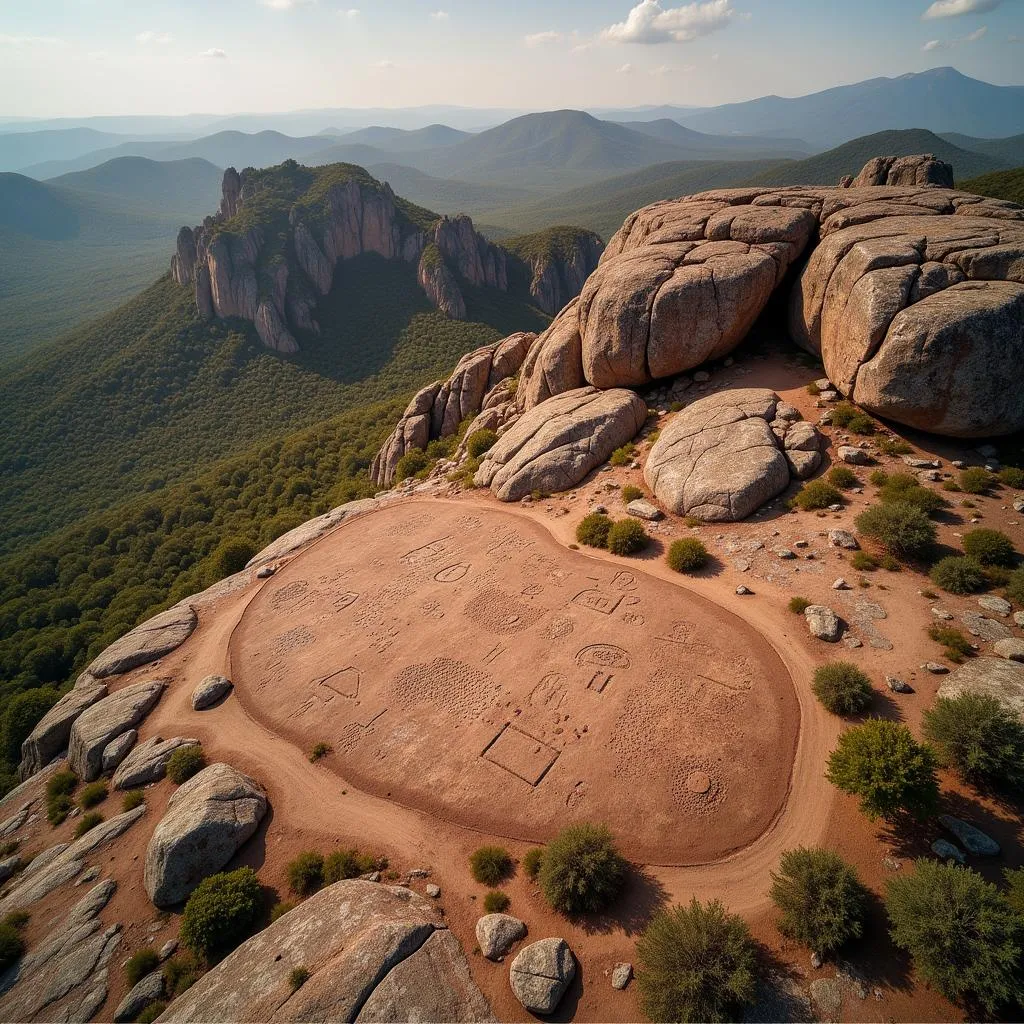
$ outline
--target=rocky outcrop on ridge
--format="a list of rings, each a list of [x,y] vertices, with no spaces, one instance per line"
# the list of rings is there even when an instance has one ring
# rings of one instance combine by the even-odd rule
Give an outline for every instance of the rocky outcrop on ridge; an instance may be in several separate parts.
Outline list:
[[[435,382],[420,390],[412,399],[395,428],[372,463],[370,475],[378,487],[385,488],[394,483],[396,465],[402,456],[413,449],[425,449],[430,441],[455,435],[463,420],[488,408],[488,400],[498,385],[517,374],[537,335],[520,331],[496,343],[475,350],[463,357],[447,380]]]
[[[335,883],[312,896],[245,943],[199,979],[166,1010],[161,1020],[172,1022],[221,1020],[270,1021],[494,1021],[488,1003],[472,980],[464,953],[429,901],[407,889],[353,880]],[[301,987],[293,990],[288,976],[300,966],[311,975]]]
[[[521,236],[506,243],[527,270],[530,278],[529,292],[535,303],[546,313],[553,316],[581,292],[584,283],[597,266],[605,245],[596,233],[582,229],[565,227],[556,227],[530,235]]]
[[[348,502],[304,523],[282,535],[254,556],[247,564],[247,569],[263,566],[290,554],[321,536],[348,518],[372,511],[379,505],[373,497]]]
[[[953,169],[951,165],[938,159],[932,153],[900,157],[890,156],[873,158],[867,162],[857,176],[851,179],[844,187],[891,186],[938,186],[950,189],[954,187]]]
[[[90,676],[96,679],[103,679],[113,675],[121,674],[153,661],[173,651],[189,637],[198,624],[198,618],[193,607],[188,602],[182,602],[136,627],[105,649],[90,665],[83,676],[76,683],[76,689],[82,686]]]
[[[57,702],[36,725],[21,746],[22,759],[19,768],[19,777],[24,781],[40,770],[55,757],[67,748],[74,723],[83,712],[107,695],[108,689],[104,683],[86,674],[77,685]]]
[[[789,486],[792,475],[802,478],[815,471],[820,461],[821,438],[812,426],[776,418],[779,396],[767,389],[752,388],[724,391],[696,401],[672,418],[651,449],[644,468],[645,480],[662,504],[676,513],[708,521],[740,521]]]

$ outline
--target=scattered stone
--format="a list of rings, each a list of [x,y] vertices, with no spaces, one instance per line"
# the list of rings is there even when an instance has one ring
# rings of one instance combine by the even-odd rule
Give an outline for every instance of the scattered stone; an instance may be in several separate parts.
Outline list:
[[[92,662],[87,671],[94,678],[103,679],[113,675],[124,673],[155,660],[173,651],[188,639],[198,624],[196,612],[189,604],[182,602],[139,625],[107,648]]]
[[[1024,662],[1024,640],[1014,637],[997,641],[994,646],[993,650],[996,655],[1003,658],[1017,662]]]
[[[553,1012],[575,976],[577,963],[566,941],[560,938],[545,938],[522,949],[513,961],[510,970],[510,982],[513,992],[526,1010],[539,1014],[549,1014]]]
[[[426,885],[425,889],[427,896],[437,900],[441,895],[441,890],[439,886],[433,883],[431,883]]]
[[[117,768],[134,745],[138,735],[136,729],[130,729],[113,740],[103,748],[101,762],[103,774],[111,773]]]
[[[774,551],[777,557],[784,560],[790,560],[796,557],[795,553],[791,550],[784,548],[779,548]]]
[[[4,883],[13,875],[20,865],[21,859],[19,855],[14,855],[0,860],[0,884]]]
[[[23,808],[19,812],[0,823],[0,838],[7,838],[13,834],[24,825],[29,815],[29,808]]]
[[[914,692],[912,687],[902,679],[890,675],[886,675],[886,684],[891,691],[897,693],[905,694]]]
[[[192,710],[197,711],[204,710],[215,704],[232,689],[233,685],[231,681],[222,675],[211,674],[203,678],[193,692],[191,700]]]
[[[945,862],[952,861],[962,866],[966,864],[966,858],[962,851],[954,844],[941,838],[934,841],[931,845],[932,852],[941,860]]]
[[[632,978],[633,972],[632,964],[627,962],[623,962],[615,964],[611,977],[611,983],[613,988],[617,990],[622,990],[626,988]]]
[[[175,939],[168,939],[161,947],[158,953],[159,958],[161,962],[168,960],[178,950],[178,941]]]
[[[1012,505],[1015,512],[1020,513],[1024,513],[1024,497],[1016,497],[1013,501]]]
[[[900,860],[889,855],[885,855],[882,859],[883,866],[890,871],[897,871],[902,869],[902,863]]]
[[[745,585],[741,585],[736,588],[735,593],[740,596],[747,596],[752,595],[753,592],[747,587]]]
[[[112,780],[113,788],[123,790],[137,788],[155,782],[164,777],[167,764],[171,756],[179,747],[199,745],[199,740],[194,738],[176,737],[165,741],[156,736],[136,746],[122,762],[114,774]]]
[[[823,964],[823,961],[820,955],[816,952],[811,952],[810,962],[812,969],[817,970],[821,968]]]
[[[136,1019],[145,1007],[163,997],[164,991],[164,977],[162,971],[156,970],[142,978],[136,985],[131,988],[114,1011],[113,1020],[116,1024],[125,1024]]]
[[[954,617],[952,613],[946,609],[939,606],[935,606],[931,608],[931,612],[934,617],[942,621],[952,621]]]
[[[1012,605],[1004,599],[993,595],[985,595],[978,599],[979,606],[986,610],[1004,617],[1008,617],[1012,611]]]
[[[626,509],[627,514],[643,520],[653,522],[661,519],[665,516],[657,507],[650,502],[644,499],[635,499],[627,504]]]
[[[869,454],[865,451],[859,448],[847,445],[838,447],[837,454],[840,460],[848,464],[861,466],[870,464],[872,460]]]
[[[828,403],[836,401],[840,396],[836,390],[830,388],[820,392],[818,398],[821,403]]]
[[[930,661],[922,664],[921,668],[933,674],[945,674],[949,671],[948,667],[940,663]]]
[[[838,642],[842,634],[842,625],[840,619],[832,609],[822,605],[809,605],[804,612],[810,633],[817,638],[832,643]]]
[[[257,571],[256,576],[259,579],[266,579],[272,577],[276,571],[276,567],[269,565],[265,565]]]
[[[942,474],[937,470],[924,470],[917,474],[919,480],[922,484],[929,483],[936,483],[942,481]]]
[[[780,402],[776,409],[775,414],[776,418],[782,420],[789,422],[795,422],[801,420],[801,415],[798,409],[793,406],[783,402]]]
[[[850,649],[857,649],[863,647],[863,643],[859,638],[852,636],[847,636],[843,638],[844,646]]]
[[[832,589],[837,591],[844,590],[850,590],[851,588],[850,584],[845,579],[840,577],[835,580],[832,584]]]
[[[798,540],[794,542],[793,546],[798,549],[808,548],[808,541],[804,540]]]
[[[91,883],[100,876],[100,870],[98,866],[95,865],[85,870],[73,883],[75,887]]]
[[[990,857],[999,855],[1001,848],[997,842],[979,829],[963,820],[948,814],[942,814],[938,819],[941,825],[954,835],[967,852],[976,856]]]
[[[815,381],[815,386],[819,392],[832,390],[833,386],[831,382],[828,378],[820,378]]]
[[[811,982],[810,989],[811,1001],[821,1020],[828,1022],[838,1021],[841,1012],[843,1000],[843,991],[841,983],[835,978],[819,978]]]
[[[693,374],[693,381],[696,383],[706,383],[711,380],[711,375],[708,371],[700,370]]]
[[[851,532],[843,529],[830,529],[828,532],[828,540],[832,546],[849,550],[855,550],[859,549],[859,543]]]
[[[478,919],[475,931],[478,944],[482,953],[487,959],[498,961],[508,953],[514,944],[524,938],[527,933],[527,928],[524,922],[511,915],[500,913],[486,915]]]
[[[962,615],[962,621],[972,635],[991,642],[1009,638],[1013,636],[1012,630],[1001,622],[973,612],[967,612]]]
[[[908,466],[915,469],[928,470],[940,469],[941,465],[941,461],[936,459],[927,459],[914,456],[904,455],[901,460]]]

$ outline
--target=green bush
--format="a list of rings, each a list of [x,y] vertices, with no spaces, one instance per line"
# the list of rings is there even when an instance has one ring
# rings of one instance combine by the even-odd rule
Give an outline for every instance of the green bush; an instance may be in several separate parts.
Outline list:
[[[874,693],[869,678],[858,668],[850,662],[834,662],[817,667],[815,671],[812,686],[813,691],[825,708],[836,715],[854,715],[865,711],[873,701]]]
[[[969,494],[983,494],[993,485],[994,479],[991,473],[983,467],[970,467],[961,471],[959,475],[959,485],[961,490]]]
[[[1007,535],[995,529],[979,528],[968,532],[963,536],[962,542],[965,553],[983,566],[994,566],[1011,567],[1015,564],[1016,554],[1013,543]]]
[[[401,482],[420,473],[429,466],[430,461],[425,451],[414,447],[400,457],[396,464],[395,481]]]
[[[21,956],[25,949],[25,943],[17,927],[4,921],[0,926],[0,971],[5,970],[15,963]]]
[[[320,741],[313,746],[309,759],[310,763],[314,763],[331,753],[333,748],[328,742]]]
[[[1005,594],[1007,598],[1017,604],[1024,605],[1024,567],[1015,569],[1011,574],[1006,584]]]
[[[576,533],[577,542],[584,545],[597,548],[607,548],[608,535],[612,525],[612,521],[606,514],[595,512],[584,517],[577,526]]]
[[[538,877],[545,899],[554,909],[567,914],[595,912],[603,909],[615,899],[624,884],[626,863],[616,848],[611,832],[603,825],[582,823],[565,827],[549,844],[544,852]]]
[[[749,930],[741,918],[728,913],[719,901],[701,904],[694,898],[688,906],[678,905],[655,914],[637,942],[639,1000],[642,1011],[651,1021],[716,1022],[741,1019],[743,1006],[753,1002],[756,982],[756,952]]]
[[[884,437],[877,440],[876,445],[880,453],[891,456],[910,454],[913,449],[907,442],[899,438]]]
[[[14,695],[7,700],[0,733],[0,747],[4,760],[13,765],[17,765],[21,759],[21,746],[38,723],[57,701],[60,695],[57,690],[50,687],[30,689]]]
[[[1007,886],[1005,897],[1009,906],[1024,920],[1024,867],[1013,869],[1004,869],[1004,876]]]
[[[99,804],[105,800],[108,795],[108,790],[107,783],[102,780],[96,780],[83,788],[79,795],[79,805],[84,809],[89,809]]]
[[[958,663],[963,661],[964,657],[973,654],[973,648],[970,641],[966,638],[960,630],[952,627],[933,625],[927,630],[930,638],[943,646],[945,655],[949,660]]]
[[[795,596],[790,599],[788,606],[789,610],[795,614],[802,615],[804,612],[812,603],[809,599],[801,596]]]
[[[831,421],[833,426],[841,428],[846,428],[850,423],[859,413],[856,407],[849,402],[845,401],[840,401],[833,406],[832,410]]]
[[[1024,469],[1013,466],[1006,466],[1000,469],[997,475],[1000,482],[1008,487],[1019,490],[1024,488]]]
[[[704,567],[708,562],[709,554],[705,546],[699,539],[692,537],[687,537],[672,541],[667,556],[668,565],[675,571],[682,573],[694,572]]]
[[[183,911],[180,938],[183,945],[200,959],[208,962],[227,954],[246,938],[260,916],[262,905],[262,895],[259,880],[252,868],[243,867],[231,872],[221,872],[203,880],[189,898]]]
[[[612,454],[609,461],[612,466],[621,467],[628,465],[634,458],[636,449],[634,444],[630,443],[615,450]]]
[[[374,871],[382,870],[386,865],[386,860],[367,854],[361,853],[355,849],[345,849],[332,852],[324,861],[323,876],[325,884],[332,884],[341,880],[356,878]]]
[[[250,560],[258,553],[257,547],[251,541],[239,538],[222,542],[213,555],[213,562],[217,573],[220,579],[242,571]]]
[[[144,804],[145,800],[145,796],[142,789],[133,789],[125,792],[122,801],[122,810],[126,812],[130,811]]]
[[[75,838],[80,838],[88,832],[102,823],[104,819],[102,814],[94,811],[83,815],[77,822],[74,829],[74,834]]]
[[[495,887],[512,874],[513,868],[513,862],[509,853],[505,848],[494,845],[480,847],[474,851],[470,858],[470,868],[472,876],[477,883]]]
[[[924,735],[934,747],[940,763],[953,768],[968,782],[996,783],[1018,788],[1024,785],[1024,725],[992,695],[966,692],[952,698],[938,697],[933,707],[924,712]]]
[[[888,882],[885,900],[893,942],[911,955],[917,974],[952,1001],[978,1004],[988,1015],[1020,1003],[1024,996],[1024,979],[1020,967],[1024,946],[1024,919],[1015,913],[998,889],[971,869],[925,859],[917,861],[914,873],[902,873]]]
[[[137,1024],[152,1024],[160,1017],[167,1007],[167,1003],[159,1000],[145,1007],[140,1013],[136,1019]]]
[[[304,966],[297,966],[289,973],[289,986],[293,992],[297,990],[308,981],[311,975],[308,969]]]
[[[850,431],[859,435],[872,435],[875,431],[876,427],[874,422],[871,417],[864,413],[858,413],[848,421],[847,426]]]
[[[192,955],[185,953],[179,953],[164,964],[163,971],[166,993],[173,998],[182,994],[192,986],[202,973],[201,966]]]
[[[901,501],[890,501],[867,509],[856,517],[856,526],[860,533],[877,541],[892,555],[902,558],[917,558],[927,553],[936,542],[936,527],[921,509]]]
[[[188,745],[176,749],[171,755],[167,763],[166,774],[169,779],[176,784],[181,784],[194,776],[206,766],[206,761],[200,745]]]
[[[795,505],[805,511],[824,509],[842,502],[842,495],[835,487],[823,478],[818,478],[804,484],[792,500]]]
[[[509,896],[504,892],[496,889],[491,889],[485,896],[483,902],[483,908],[486,914],[497,913],[503,913],[507,910],[511,903]]]
[[[73,806],[71,795],[78,784],[78,777],[71,770],[62,770],[51,776],[47,783],[46,792],[47,817],[50,824],[57,826],[65,821]]]
[[[851,566],[854,570],[862,572],[875,570],[878,564],[874,558],[866,552],[862,551],[858,551],[853,554],[850,562]]]
[[[950,593],[961,595],[974,593],[985,588],[987,584],[987,580],[981,567],[974,559],[961,556],[947,556],[934,565],[929,574],[932,581],[942,589]]]
[[[158,967],[160,962],[157,952],[150,947],[145,947],[133,954],[125,963],[125,971],[127,983],[131,987]]]
[[[622,556],[637,553],[647,545],[649,538],[640,522],[631,518],[627,518],[612,524],[608,532],[607,541],[607,548],[611,553]]]
[[[477,459],[491,449],[498,440],[498,436],[495,431],[488,429],[482,429],[475,432],[469,436],[466,442],[466,446],[467,452],[471,458]]]
[[[644,490],[636,485],[628,484],[622,487],[621,492],[623,503],[627,504],[633,501],[644,497]]]
[[[828,474],[828,482],[837,488],[844,489],[848,489],[856,486],[859,482],[857,477],[853,471],[846,466],[837,465],[832,467]]]
[[[317,851],[303,851],[285,867],[289,888],[293,893],[301,897],[309,896],[323,887],[324,881],[325,858]]]
[[[916,742],[906,725],[881,719],[871,719],[842,733],[836,748],[830,756],[826,776],[830,782],[842,791],[860,798],[862,811],[872,820],[879,817],[892,820],[904,812],[922,817],[932,812],[937,802],[938,792],[934,753],[929,746]]]
[[[543,849],[539,847],[533,847],[524,854],[522,861],[522,865],[524,872],[529,879],[537,879],[543,859]]]
[[[912,486],[906,487],[893,487],[893,477],[889,482],[879,490],[879,496],[883,503],[900,502],[918,508],[927,515],[933,516],[938,512],[947,507],[948,503],[940,494],[933,490],[914,482]]]
[[[772,873],[771,898],[781,912],[779,928],[783,934],[802,943],[823,957],[862,934],[867,894],[854,869],[832,850],[799,847],[782,853],[778,874]]]

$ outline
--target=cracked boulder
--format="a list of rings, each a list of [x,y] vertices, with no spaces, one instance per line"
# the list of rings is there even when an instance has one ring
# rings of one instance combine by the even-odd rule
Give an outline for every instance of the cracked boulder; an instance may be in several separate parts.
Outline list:
[[[522,415],[484,456],[474,479],[477,486],[489,487],[500,501],[514,502],[535,491],[552,493],[572,488],[595,468],[606,461],[614,450],[631,441],[646,422],[647,406],[634,392],[623,389],[602,390],[586,387],[547,400]]]
[[[352,880],[339,882],[321,890],[242,945],[202,977],[167,1009],[160,1020],[175,1022],[220,1020],[271,1021],[494,1021],[490,1007],[472,979],[462,950],[429,901],[405,888]],[[310,978],[294,991],[288,977],[297,967],[305,967]]]
[[[510,984],[516,997],[526,1010],[538,1014],[550,1014],[555,1010],[576,974],[575,957],[565,940],[560,938],[545,938],[523,948],[512,962],[510,969]]]
[[[179,747],[199,745],[199,740],[194,738],[176,737],[163,741],[158,735],[137,745],[119,765],[112,778],[112,788],[120,790],[127,790],[147,785],[163,778],[170,758]]]
[[[75,687],[61,698],[36,725],[23,743],[21,750],[22,758],[19,768],[19,777],[24,780],[40,770],[57,755],[67,749],[74,723],[85,710],[107,696],[108,690],[107,685],[86,674],[78,682]]]
[[[174,650],[186,640],[196,628],[198,621],[194,608],[185,603],[181,603],[138,626],[104,650],[88,668],[88,673],[97,679],[101,679],[126,672],[153,661]]]
[[[144,870],[144,885],[151,900],[158,907],[172,906],[187,898],[204,878],[221,870],[245,841],[254,834],[267,811],[268,804],[264,791],[256,781],[226,764],[216,763],[207,767],[180,786],[170,798],[164,817],[156,827],[147,849]]]

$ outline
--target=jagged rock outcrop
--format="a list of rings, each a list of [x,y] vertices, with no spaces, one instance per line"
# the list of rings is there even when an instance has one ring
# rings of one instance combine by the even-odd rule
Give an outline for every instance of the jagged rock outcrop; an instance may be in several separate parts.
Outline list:
[[[335,883],[312,896],[245,943],[200,978],[188,991],[174,1000],[161,1019],[170,1022],[194,1022],[214,1020],[277,1021],[494,1021],[489,1005],[473,981],[462,950],[429,901],[407,889],[353,880]],[[296,990],[288,983],[291,972],[300,966],[309,971],[309,979]]]
[[[433,240],[441,255],[458,275],[473,285],[479,287],[487,286],[504,291],[508,291],[508,278],[507,255],[505,250],[492,245],[474,229],[471,219],[463,214],[443,217],[434,225]]]
[[[23,781],[40,770],[56,756],[67,748],[74,723],[83,712],[98,701],[107,696],[108,690],[107,685],[86,674],[83,682],[64,695],[36,725],[23,743],[21,750],[22,758],[19,768],[19,776]]]
[[[434,306],[452,319],[463,320],[467,317],[465,300],[455,276],[445,263],[437,246],[432,244],[425,248],[420,260],[417,272],[418,283]]]
[[[873,158],[867,162],[857,176],[852,179],[848,187],[887,186],[937,186],[952,189],[954,185],[952,166],[929,153],[902,157],[890,156]]]
[[[800,454],[810,455],[816,469],[821,440],[814,428],[802,421],[792,424],[776,418],[779,396],[767,389],[752,388],[724,391],[698,400],[674,416],[663,429],[651,450],[644,468],[644,479],[662,504],[676,513],[708,521],[740,521],[788,487],[792,476],[808,476],[808,466]]]
[[[420,390],[410,402],[395,429],[385,442],[371,466],[371,477],[379,488],[389,487],[394,481],[396,465],[401,457],[414,448],[425,449],[431,440],[453,436],[465,418],[480,412],[491,392],[500,384],[518,372],[536,336],[531,333],[519,332],[491,345],[486,346],[464,355],[447,381],[437,381]]]
[[[530,270],[529,292],[536,304],[549,315],[555,315],[570,301],[579,295],[587,279],[596,268],[605,245],[598,235],[590,231],[562,228],[555,228],[558,235],[554,244],[537,253],[532,253],[527,245],[520,244],[518,255]]]
[[[633,392],[623,389],[600,390],[587,387],[549,399],[527,412],[510,427],[484,456],[474,479],[477,486],[489,487],[501,501],[518,501],[535,491],[549,493],[565,490],[579,483],[589,472],[608,459],[612,452],[633,439],[647,420],[647,405]]]
[[[226,764],[216,763],[207,767],[180,786],[168,801],[166,813],[155,829],[146,852],[143,880],[148,895],[157,907],[168,907],[184,900],[204,878],[224,867],[237,850],[256,830],[267,811],[268,803],[262,787],[254,780]]]

